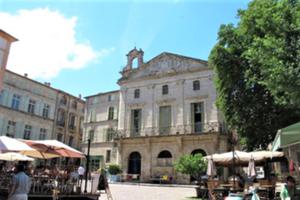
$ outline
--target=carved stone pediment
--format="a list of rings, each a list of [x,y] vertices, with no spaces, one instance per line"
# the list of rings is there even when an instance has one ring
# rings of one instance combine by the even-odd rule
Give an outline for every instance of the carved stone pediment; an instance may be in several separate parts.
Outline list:
[[[193,96],[185,98],[186,100],[191,101],[199,101],[204,99],[208,99],[208,95],[199,95],[197,96]]]
[[[171,104],[177,100],[174,98],[170,99],[165,99],[156,101],[156,102],[158,105],[163,106]]]
[[[140,108],[144,107],[146,103],[132,103],[128,105],[130,108]]]
[[[171,76],[187,72],[194,72],[209,69],[206,61],[194,58],[187,57],[175,54],[164,52],[137,68],[133,69],[122,76],[122,77],[119,81],[119,83],[138,80],[154,78],[159,78],[167,76]]]

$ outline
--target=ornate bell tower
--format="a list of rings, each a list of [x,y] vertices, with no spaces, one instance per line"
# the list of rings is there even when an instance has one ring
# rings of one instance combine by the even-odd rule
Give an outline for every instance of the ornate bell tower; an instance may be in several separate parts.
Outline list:
[[[129,52],[126,56],[127,56],[127,64],[123,69],[121,73],[122,73],[122,75],[126,77],[133,68],[132,66],[133,64],[134,59],[137,59],[138,63],[137,68],[139,68],[144,63],[143,61],[143,57],[144,53],[142,49],[137,50],[135,46],[134,49],[133,49],[130,51]]]

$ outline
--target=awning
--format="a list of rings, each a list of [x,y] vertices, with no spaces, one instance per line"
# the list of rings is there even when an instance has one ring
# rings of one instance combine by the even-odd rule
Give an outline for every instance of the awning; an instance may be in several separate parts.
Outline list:
[[[278,131],[272,145],[272,151],[275,151],[279,149],[279,148],[283,148],[286,147],[300,143],[300,122],[294,124],[284,128]]]

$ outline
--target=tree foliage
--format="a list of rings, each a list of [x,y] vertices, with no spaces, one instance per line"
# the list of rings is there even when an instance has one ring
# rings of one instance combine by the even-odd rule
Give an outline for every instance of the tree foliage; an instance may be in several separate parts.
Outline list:
[[[215,81],[218,94],[217,106],[223,111],[226,121],[231,127],[236,128],[239,134],[245,139],[248,149],[260,147],[266,147],[273,139],[278,129],[300,120],[300,90],[300,64],[300,4],[298,0],[254,0],[249,5],[247,10],[241,10],[237,13],[240,19],[239,23],[235,26],[231,24],[221,26],[218,35],[218,41],[212,50],[209,59],[209,63],[214,69],[216,73]]]
[[[207,163],[202,156],[202,154],[196,154],[194,155],[184,155],[179,158],[179,160],[174,163],[175,170],[180,173],[190,175],[197,180],[201,180],[201,174],[202,176],[205,172],[207,168]]]

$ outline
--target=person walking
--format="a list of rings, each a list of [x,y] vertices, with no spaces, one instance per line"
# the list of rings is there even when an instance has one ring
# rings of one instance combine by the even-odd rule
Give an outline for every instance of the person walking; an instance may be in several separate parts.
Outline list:
[[[28,200],[28,194],[30,190],[31,186],[31,180],[25,173],[25,167],[23,164],[19,164],[16,168],[16,174],[13,176],[12,181],[12,186],[10,194],[9,192],[8,200]]]
[[[77,173],[78,171],[79,178],[79,182],[81,183],[79,183],[81,186],[83,178],[84,177],[85,169],[81,164],[78,168]]]

